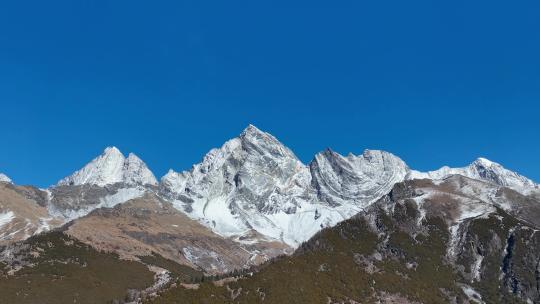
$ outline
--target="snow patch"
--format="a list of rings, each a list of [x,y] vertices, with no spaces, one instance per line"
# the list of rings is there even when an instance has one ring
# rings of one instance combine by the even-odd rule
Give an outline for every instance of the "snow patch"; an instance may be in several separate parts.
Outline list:
[[[448,257],[452,259],[455,258],[458,252],[458,248],[461,240],[460,241],[460,236],[459,231],[460,223],[458,222],[458,223],[453,225],[449,227],[450,237],[448,249]]]
[[[4,228],[2,227],[10,223],[15,217],[15,216],[14,212],[10,211],[7,212],[1,213],[0,214],[0,229]]]
[[[480,273],[482,262],[484,257],[482,255],[478,254],[477,254],[475,258],[474,265],[473,263],[472,270],[472,280],[480,281],[481,279],[481,273]]]
[[[462,284],[461,287],[466,296],[470,299],[469,300],[475,303],[481,304],[485,304],[485,303],[482,299],[481,295],[475,290],[470,286],[468,285]]]

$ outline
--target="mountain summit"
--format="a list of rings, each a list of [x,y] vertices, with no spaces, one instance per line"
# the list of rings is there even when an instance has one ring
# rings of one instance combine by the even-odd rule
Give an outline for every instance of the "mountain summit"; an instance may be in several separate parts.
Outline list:
[[[0,182],[3,182],[12,183],[12,180],[6,175],[2,173],[0,173]]]
[[[94,159],[81,169],[59,181],[57,186],[68,185],[81,185],[85,184],[103,186],[118,183],[124,183],[130,185],[157,185],[157,181],[154,175],[148,168],[144,162],[134,154],[130,153],[127,158],[115,146],[107,147],[101,155]]]
[[[273,136],[250,125],[239,136],[224,143],[222,147],[210,150],[199,164],[194,165],[191,170],[178,173],[171,170],[162,180],[162,190],[165,196],[172,200],[174,205],[194,219],[198,220],[220,235],[229,236],[241,236],[254,232],[274,239],[283,240],[293,245],[316,232],[321,223],[314,223],[315,230],[306,227],[293,226],[291,220],[298,214],[296,209],[303,209],[305,215],[314,213],[315,209],[309,207],[309,169],[286,147]]]

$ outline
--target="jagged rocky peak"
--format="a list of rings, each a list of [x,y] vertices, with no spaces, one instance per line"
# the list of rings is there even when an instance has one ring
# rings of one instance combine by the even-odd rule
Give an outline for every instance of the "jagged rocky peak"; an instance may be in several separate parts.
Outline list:
[[[250,124],[247,128],[243,130],[239,137],[242,143],[242,146],[245,151],[254,152],[257,154],[273,156],[274,157],[284,157],[288,158],[297,159],[297,158],[291,150],[286,147],[278,140],[272,135],[268,133],[262,131]]]
[[[203,183],[209,180],[226,183],[225,190],[233,185],[238,186],[253,182],[272,183],[269,179],[281,180],[289,178],[300,170],[305,170],[306,168],[290,149],[286,147],[273,136],[261,130],[250,124],[239,136],[228,141],[221,147],[210,150],[204,157],[201,163],[194,165],[191,170],[179,173],[171,170],[162,178],[162,184],[170,190],[183,191],[186,186]],[[254,177],[248,181],[248,177]]]
[[[318,153],[310,164],[312,179],[312,185],[318,192],[319,199],[332,205],[337,204],[341,205],[347,202],[354,202],[358,205],[362,206],[368,203],[374,198],[380,197],[390,190],[395,183],[403,181],[410,170],[406,164],[398,157],[388,152],[377,150],[365,150],[362,154],[357,156],[350,153],[345,157],[327,148],[325,151]]]
[[[160,186],[167,191],[174,193],[179,193],[185,190],[185,187],[187,179],[187,171],[181,172],[177,172],[172,169],[168,169],[170,170],[161,178],[160,182]]]
[[[2,173],[0,173],[0,182],[12,183],[12,180],[6,175]]]
[[[118,183],[124,183],[130,185],[157,185],[157,181],[155,177],[143,161],[134,154],[130,153],[127,158],[115,147],[107,147],[102,154],[94,159],[81,169],[58,182],[57,186],[68,185],[81,185],[85,184],[103,186]]]
[[[124,163],[125,168],[124,177],[124,182],[127,182],[129,184],[143,184],[157,185],[157,181],[154,175],[147,166],[139,157],[130,152]]]
[[[191,170],[178,173],[171,171],[162,179],[162,193],[174,200],[174,205],[187,213],[190,217],[199,220],[219,234],[229,236],[233,235],[237,236],[254,230],[263,235],[278,239],[283,232],[283,227],[276,224],[276,220],[268,217],[277,214],[293,214],[299,204],[305,202],[309,188],[310,178],[309,169],[286,147],[273,136],[250,125],[239,136],[228,141],[220,148],[213,149],[205,155],[201,163],[194,165]]]

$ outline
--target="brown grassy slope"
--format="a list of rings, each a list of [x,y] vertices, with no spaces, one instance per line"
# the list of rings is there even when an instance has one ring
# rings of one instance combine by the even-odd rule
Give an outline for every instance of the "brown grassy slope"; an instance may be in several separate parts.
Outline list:
[[[261,242],[257,248],[250,248],[228,239],[217,235],[210,230],[174,208],[169,202],[164,201],[153,195],[149,194],[141,198],[134,199],[110,209],[100,209],[83,218],[75,220],[67,229],[68,234],[97,249],[117,252],[122,258],[135,259],[139,256],[147,256],[154,252],[175,262],[197,268],[201,268],[210,273],[226,272],[249,264],[252,255],[249,251],[253,249],[259,249],[260,261],[275,256],[288,250],[287,246],[278,242]],[[184,254],[184,248],[202,253],[197,261],[189,261]]]
[[[10,222],[2,227],[0,231],[0,245],[4,245],[13,242],[21,240],[35,233],[43,224],[39,220],[47,219],[47,224],[51,227],[59,226],[61,223],[60,219],[49,218],[46,207],[44,205],[45,193],[35,188],[27,186],[17,186],[10,184],[0,182],[0,213],[6,213],[10,211],[14,213],[14,219]]]

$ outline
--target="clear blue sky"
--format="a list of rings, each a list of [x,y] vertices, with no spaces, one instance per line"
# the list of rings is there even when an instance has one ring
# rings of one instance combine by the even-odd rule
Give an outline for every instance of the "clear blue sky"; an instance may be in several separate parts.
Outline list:
[[[329,147],[341,153],[360,153],[366,148],[388,150],[404,159],[411,167],[421,170],[435,169],[443,165],[464,166],[479,156],[487,157],[540,182],[540,5],[538,1],[157,1],[71,1],[3,1],[0,5],[0,171],[9,175],[18,183],[48,186],[82,166],[109,145],[116,145],[125,153],[132,151],[139,155],[159,177],[169,169],[182,170],[199,161],[208,150],[237,135],[249,122],[275,135],[307,163],[317,151]]]

